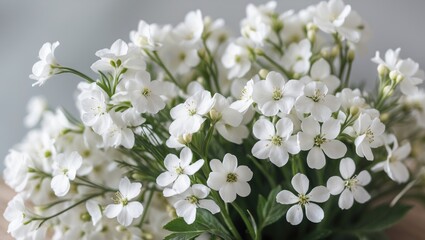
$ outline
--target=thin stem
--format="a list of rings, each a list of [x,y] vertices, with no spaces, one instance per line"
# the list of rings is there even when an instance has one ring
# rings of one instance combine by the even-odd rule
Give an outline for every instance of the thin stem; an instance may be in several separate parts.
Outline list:
[[[170,79],[171,80],[180,88],[182,88],[181,87],[176,79],[168,69],[163,62],[156,51],[153,51],[153,56],[149,51],[145,50],[146,54],[156,63],[162,68]]]
[[[252,239],[256,239],[256,235],[253,227],[248,218],[242,209],[234,202],[233,201],[232,205],[236,210],[241,217],[245,224]]]
[[[69,73],[71,73],[80,77],[84,79],[90,83],[92,83],[96,81],[94,80],[90,77],[85,74],[78,71],[74,69],[68,67],[58,66],[54,66],[53,68],[61,70],[56,74]]]
[[[267,55],[263,53],[258,55],[261,56],[264,58],[274,66],[280,70],[287,78],[291,78],[291,76],[286,70],[270,57]]]
[[[151,190],[149,193],[148,199],[146,204],[145,206],[145,210],[143,212],[139,226],[141,228],[144,222],[152,200],[155,192],[154,190]]]
[[[215,85],[218,92],[221,92],[220,86],[218,82],[218,68],[210,51],[206,43],[206,41],[207,40],[203,39],[203,44],[205,49],[208,56],[209,61],[207,63],[209,66],[210,71],[213,78],[213,81]]]
[[[217,192],[213,191],[211,191],[211,196],[219,206],[220,208],[220,213],[223,218],[225,223],[230,230],[235,239],[242,240],[242,238],[234,224],[229,214],[228,208],[226,202],[225,204],[217,194]]]

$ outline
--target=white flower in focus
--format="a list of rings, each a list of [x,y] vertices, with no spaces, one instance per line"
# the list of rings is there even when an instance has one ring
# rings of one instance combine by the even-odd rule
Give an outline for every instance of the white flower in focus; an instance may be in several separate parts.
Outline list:
[[[162,46],[162,42],[163,42],[166,35],[170,31],[171,27],[168,25],[161,27],[155,24],[148,24],[142,20],[138,23],[138,31],[130,31],[130,40],[137,46],[141,48],[151,50],[155,50]]]
[[[176,136],[183,134],[188,134],[197,132],[200,128],[202,124],[205,120],[204,116],[210,111],[214,103],[214,99],[211,97],[211,93],[208,91],[199,91],[194,95],[188,98],[185,102],[178,105],[171,109],[170,114],[174,120],[171,124],[169,128],[171,135]]]
[[[176,149],[180,149],[184,147],[189,143],[192,141],[192,134],[179,134],[181,135],[173,136],[175,135],[170,135],[166,142],[167,147]]]
[[[52,165],[53,171],[53,177],[51,181],[51,186],[56,196],[60,197],[65,196],[68,192],[70,188],[70,181],[74,180],[76,176],[77,170],[81,167],[83,158],[76,152],[72,152],[70,153],[65,153],[57,155],[54,159],[53,166]]]
[[[316,13],[314,17],[314,22],[323,32],[332,34],[337,33],[341,36],[343,40],[347,39],[352,42],[356,43],[360,41],[362,25],[361,20],[357,13],[351,10],[351,5],[345,5],[342,0],[331,0],[328,2],[322,2],[317,5],[316,9]]]
[[[177,42],[184,41],[182,42],[188,44],[192,45],[197,43],[201,40],[202,34],[204,30],[204,24],[201,11],[200,10],[196,10],[196,11],[189,12],[185,17],[185,21],[176,26],[176,27],[173,31],[174,35],[177,36]]]
[[[190,187],[191,182],[189,177],[197,172],[204,164],[204,160],[200,159],[195,162],[191,164],[193,156],[192,151],[188,148],[183,148],[180,154],[180,158],[173,154],[168,154],[164,160],[164,164],[167,171],[162,173],[157,177],[156,181],[158,185],[162,187],[166,187],[163,192],[165,197],[168,197],[183,193],[185,191]]]
[[[187,74],[191,69],[195,67],[199,64],[200,60],[198,53],[198,50],[194,47],[190,45],[180,44],[178,42],[168,44],[161,48],[159,53],[161,58],[169,69],[172,73],[183,74]]]
[[[352,207],[354,200],[355,200],[359,203],[364,203],[370,199],[371,197],[368,192],[363,187],[368,184],[371,180],[370,174],[365,170],[361,171],[358,175],[354,175],[356,167],[354,161],[350,158],[343,158],[340,163],[340,171],[342,178],[338,176],[334,176],[330,178],[327,182],[327,187],[332,195],[336,195],[341,194],[339,199],[338,204],[341,209],[348,209]]]
[[[295,103],[295,109],[302,113],[310,113],[318,122],[323,122],[330,118],[333,112],[335,112],[340,108],[340,104],[339,100],[334,95],[328,94],[328,89],[324,83],[318,82],[311,82],[304,87],[304,95],[300,96]]]
[[[308,194],[309,186],[309,180],[304,174],[298,173],[292,178],[291,183],[294,189],[297,192],[297,196],[291,192],[287,190],[283,190],[278,193],[276,197],[276,201],[281,204],[289,205],[290,204],[295,204],[291,207],[290,207],[286,214],[286,218],[289,223],[293,225],[299,225],[303,219],[303,212],[302,207],[306,208],[305,209],[307,219],[314,223],[318,223],[322,221],[324,217],[324,213],[321,207],[315,203],[323,203],[329,199],[329,191],[326,187],[322,186],[318,186],[314,188]]]
[[[265,116],[272,116],[276,115],[279,111],[288,114],[291,110],[294,105],[296,99],[301,93],[304,85],[297,80],[291,80],[287,82],[284,77],[280,74],[273,71],[268,73],[265,80],[258,81],[254,86],[252,97],[253,101],[257,103],[260,110]]]
[[[411,146],[409,142],[405,142],[402,146],[399,146],[397,139],[394,135],[390,135],[390,139],[393,143],[393,147],[391,149],[388,144],[385,145],[388,155],[386,160],[375,165],[372,169],[374,171],[379,171],[384,170],[390,178],[394,181],[398,183],[404,183],[408,181],[409,177],[409,171],[407,167],[403,161],[407,159],[411,152]]]
[[[144,209],[142,204],[138,201],[129,201],[131,200],[139,195],[141,190],[142,184],[140,183],[131,183],[127,177],[125,177],[120,180],[119,186],[119,190],[116,194],[114,200],[114,204],[110,204],[105,208],[104,213],[107,218],[113,218],[117,217],[117,222],[124,226],[127,227],[132,223],[133,219],[140,217],[142,214]]]
[[[165,102],[161,97],[166,91],[164,90],[168,89],[173,88],[173,83],[165,82],[157,80],[151,81],[150,74],[145,71],[137,73],[135,79],[129,79],[125,84],[125,92],[124,94],[128,96],[132,104],[136,110],[140,113],[146,113],[156,114],[165,107]]]
[[[102,135],[103,142],[105,147],[112,147],[116,148],[120,146],[130,149],[134,146],[135,139],[134,134],[131,128],[129,128],[134,126],[129,126],[127,122],[125,122],[123,118],[125,115],[121,113],[112,111],[109,114],[112,120]]]
[[[29,77],[34,80],[36,80],[36,82],[31,86],[39,85],[39,86],[43,85],[46,81],[48,79],[56,73],[56,70],[53,68],[59,65],[54,55],[55,49],[59,46],[59,42],[55,41],[53,44],[49,42],[45,43],[41,48],[39,52],[39,56],[40,60],[33,65],[32,69],[32,73]]]
[[[397,81],[400,81],[400,90],[403,94],[407,95],[411,95],[417,93],[418,89],[417,85],[423,83],[423,79],[422,79],[418,77],[419,73],[419,64],[412,60],[413,59],[407,58],[409,59],[402,60],[398,62],[396,66],[397,70],[395,70],[397,77]]]
[[[336,76],[332,75],[331,76],[330,66],[328,62],[322,58],[312,64],[312,66],[310,72],[310,76],[305,76],[300,79],[300,81],[305,83],[306,84],[313,81],[320,82],[324,83],[328,89],[329,94],[330,93],[334,93],[336,89],[340,86],[340,81]]]
[[[183,193],[175,197],[178,199],[173,205],[176,210],[176,216],[183,217],[186,223],[190,224],[194,223],[196,216],[197,208],[201,208],[205,209],[209,211],[213,214],[220,212],[220,208],[213,200],[209,199],[204,199],[210,194],[210,189],[202,184],[194,184],[188,189]]]
[[[253,176],[253,172],[246,166],[238,166],[237,158],[234,155],[227,153],[224,157],[222,162],[217,159],[210,160],[210,166],[212,171],[209,175],[207,180],[207,184],[210,188],[214,190],[219,191],[220,196],[224,202],[229,203],[235,200],[237,195],[242,197],[246,197],[250,194],[251,190],[250,186],[247,182],[251,180]]]
[[[395,49],[397,50],[389,49],[385,52],[385,59],[381,59],[379,51],[376,51],[375,57],[371,59],[373,63],[381,64],[386,67],[391,71],[396,69],[396,66],[397,64],[400,60],[399,56],[400,52],[401,49],[399,48]]]
[[[223,96],[217,93],[214,96],[215,103],[209,114],[211,119],[215,122],[215,127],[220,135],[227,140],[233,143],[241,144],[243,139],[249,136],[249,131],[246,126],[241,124],[243,119],[243,115],[238,111],[230,107],[228,100]]]
[[[28,103],[27,107],[27,111],[28,113],[24,120],[24,123],[26,127],[30,128],[35,126],[39,122],[42,117],[44,112],[46,111],[48,107],[47,102],[45,98],[40,96],[35,96],[37,97],[32,97]]]
[[[340,92],[336,93],[336,96],[341,103],[341,108],[345,110],[345,111],[349,111],[351,108],[360,110],[364,109],[368,107],[367,103],[359,89],[355,89],[345,88],[340,91]]]
[[[239,99],[237,100],[230,105],[230,107],[237,110],[242,113],[246,112],[252,105],[253,103],[252,95],[254,90],[254,84],[258,81],[257,77],[254,77],[254,78],[248,81],[240,79],[235,79],[232,83],[231,92],[232,90],[232,95],[233,95]]]
[[[265,159],[269,158],[272,163],[279,167],[284,166],[287,162],[289,158],[288,152],[292,154],[297,154],[300,150],[299,146],[297,142],[297,135],[292,135],[293,131],[293,122],[288,118],[284,117],[279,120],[276,124],[276,128],[268,119],[261,119],[256,122],[253,127],[253,135],[260,140],[253,146],[252,150],[252,154],[256,157],[260,159]]]
[[[247,44],[243,39],[238,39],[238,40],[229,44],[226,49],[221,59],[222,63],[225,68],[229,69],[228,76],[226,76],[230,79],[243,77],[251,68],[251,59]]]
[[[304,39],[298,43],[294,43],[290,44],[286,50],[281,62],[285,70],[289,71],[293,73],[304,75],[309,71],[310,67],[310,58],[312,55],[311,48],[311,44],[308,39]]]
[[[86,202],[85,206],[90,216],[93,226],[97,225],[97,223],[101,220],[102,216],[102,209],[100,205],[94,200],[90,200]]]
[[[344,143],[340,141],[335,139],[339,135],[341,126],[339,121],[335,119],[331,118],[327,120],[320,127],[320,124],[312,118],[308,117],[302,121],[301,127],[303,131],[298,133],[298,139],[300,146],[301,150],[309,150],[307,157],[307,163],[310,168],[315,169],[320,169],[324,167],[326,163],[325,155],[332,159],[338,159],[343,157],[347,153],[347,148]]]
[[[357,156],[364,157],[368,160],[373,160],[374,158],[371,148],[376,148],[382,146],[383,142],[381,136],[385,130],[385,125],[377,118],[372,119],[368,114],[361,113],[359,117],[354,123],[353,127],[354,133],[356,137],[355,142]]]

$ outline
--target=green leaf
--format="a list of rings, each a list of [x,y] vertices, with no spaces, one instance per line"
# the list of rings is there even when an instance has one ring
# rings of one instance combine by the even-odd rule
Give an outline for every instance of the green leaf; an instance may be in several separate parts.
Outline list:
[[[260,194],[257,207],[257,211],[259,214],[260,225],[260,229],[264,229],[263,228],[276,222],[277,221],[285,214],[289,207],[289,205],[283,205],[276,202],[276,198],[277,194],[281,191],[281,188],[282,187],[278,186],[272,190],[267,198],[267,200],[263,197]]]
[[[405,215],[411,208],[411,206],[403,205],[400,204],[392,207],[388,205],[384,204],[376,207],[367,212],[366,211],[358,222],[358,223],[353,229],[354,232],[366,233],[379,232],[388,228],[392,226],[402,219]]]
[[[217,218],[208,211],[204,209],[197,209],[197,215],[196,219],[194,223],[189,225],[185,222],[183,218],[177,218],[171,221],[164,226],[164,229],[174,232],[165,239],[191,239],[202,234],[206,232],[219,237],[226,240],[230,240],[231,238],[228,231],[217,219]]]

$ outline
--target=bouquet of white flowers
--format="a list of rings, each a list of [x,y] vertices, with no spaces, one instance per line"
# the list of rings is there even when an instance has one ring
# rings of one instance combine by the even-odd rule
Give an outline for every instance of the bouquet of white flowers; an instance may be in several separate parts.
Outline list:
[[[425,92],[418,89],[424,75],[415,61],[400,57],[400,49],[386,51],[384,59],[378,51],[372,61],[377,64],[376,90],[369,93],[350,84],[353,63],[366,27],[359,15],[340,0],[332,0],[298,11],[276,12],[276,1],[259,6],[247,5],[246,18],[241,21],[241,37],[230,38],[223,21],[204,17],[199,10],[188,13],[184,21],[176,26],[150,24],[140,21],[138,29],[130,33],[130,43],[118,39],[110,47],[95,52],[99,59],[90,67],[96,74],[91,76],[61,64],[53,55],[60,42],[44,43],[39,53],[40,60],[34,64],[30,77],[36,81],[33,85],[42,85],[53,76],[66,73],[81,77],[75,102],[80,114],[77,119],[63,109],[51,110],[41,97],[30,100],[29,115],[24,121],[28,127],[40,126],[30,131],[23,141],[11,150],[5,161],[4,180],[18,193],[9,203],[3,216],[10,222],[8,232],[17,239],[265,239],[379,238],[384,230],[401,219],[410,207],[399,202],[401,198],[414,199],[425,203],[423,188],[425,181]]]

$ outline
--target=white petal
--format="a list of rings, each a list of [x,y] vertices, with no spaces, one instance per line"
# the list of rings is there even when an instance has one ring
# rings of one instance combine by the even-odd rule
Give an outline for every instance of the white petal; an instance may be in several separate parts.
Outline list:
[[[233,202],[236,198],[236,192],[234,184],[226,184],[219,190],[219,194],[221,198],[222,198],[224,202],[228,203]]]
[[[299,145],[300,145],[300,149],[306,151],[306,150],[310,150],[314,145],[314,138],[315,136],[310,134],[306,132],[300,132],[297,134]]]
[[[283,190],[279,192],[276,197],[276,201],[281,204],[293,204],[298,202],[299,200],[300,199],[291,192],[287,190]]]
[[[266,159],[270,156],[271,148],[272,147],[270,147],[272,143],[269,141],[259,141],[253,146],[252,150],[252,154],[257,158],[262,159]]]
[[[123,207],[122,211],[118,214],[117,219],[118,222],[122,225],[126,227],[129,226],[132,222],[133,218],[130,216],[129,209],[128,209],[125,207]]]
[[[209,195],[210,191],[210,189],[204,185],[202,184],[193,184],[191,188],[192,188],[193,193],[197,198],[201,199],[205,198]]]
[[[326,155],[330,158],[333,159],[338,159],[344,157],[347,151],[347,148],[345,144],[338,140],[329,140],[321,145],[321,147]]]
[[[357,176],[358,184],[362,186],[364,186],[370,183],[371,180],[371,176],[368,171],[364,170],[360,172]]]
[[[305,96],[299,96],[295,103],[295,109],[300,112],[303,113],[310,113],[314,107],[314,102],[309,98]]]
[[[223,172],[226,170],[223,167],[223,166],[222,162],[217,159],[212,159],[210,162],[210,166],[212,171],[215,172]]]
[[[289,223],[293,225],[296,225],[300,224],[303,218],[303,212],[301,207],[300,204],[296,204],[290,208],[289,209],[286,214],[286,219]]]
[[[216,214],[216,213],[220,212],[220,208],[219,207],[213,200],[207,199],[202,199],[204,200],[199,200],[199,206],[202,208],[206,209],[212,213],[212,214]]]
[[[86,208],[91,217],[91,220],[93,224],[94,227],[99,221],[102,217],[102,214],[101,209],[99,205],[96,201],[92,200],[90,200],[86,202]]]
[[[251,190],[250,185],[246,182],[241,182],[237,181],[239,182],[234,183],[237,195],[241,196],[242,197],[246,197],[250,194]]]
[[[334,139],[339,135],[341,124],[340,126],[340,121],[332,118],[329,119],[323,123],[322,128],[322,133],[326,139]]]
[[[306,175],[299,173],[298,173],[292,178],[291,183],[292,185],[297,192],[301,194],[306,194],[309,188],[309,180],[306,176]]]
[[[277,133],[277,135],[282,136],[280,137],[285,138],[290,137],[293,131],[293,122],[288,118],[284,117],[279,120],[276,125]]]
[[[324,217],[324,212],[322,208],[321,207],[314,203],[309,203],[305,205],[306,215],[307,219],[314,223],[318,223],[322,221]]]
[[[124,197],[130,200],[131,199],[132,199],[138,195],[139,195],[142,185],[141,183],[131,183],[127,177],[120,179],[119,190]]]
[[[332,176],[334,177],[329,178],[327,182],[327,187],[330,192],[330,194],[335,195],[337,195],[341,193],[345,187],[344,182],[341,178],[337,176]]]
[[[251,180],[253,176],[253,172],[251,171],[249,167],[242,165],[237,168],[235,172],[236,173],[238,177],[238,181],[244,181],[246,182]]]
[[[226,183],[227,174],[226,173],[218,172],[211,172],[209,175],[207,182],[207,185],[212,189],[217,191],[221,189]]]
[[[190,182],[190,178],[186,175],[183,174],[179,175],[173,185],[173,189],[178,193],[182,193],[187,190],[190,186],[191,180]]]
[[[354,161],[350,158],[343,158],[340,163],[340,167],[339,167],[341,175],[344,178],[342,179],[347,179],[351,178],[351,177],[354,173],[355,169],[355,165]]]
[[[348,189],[345,189],[340,196],[338,203],[339,207],[342,209],[348,209],[352,207],[354,201],[353,197],[353,193]]]
[[[228,153],[224,156],[223,161],[223,166],[226,171],[230,172],[234,172],[236,169],[238,162],[237,164],[237,160],[236,156],[229,153]]]
[[[361,186],[357,186],[353,191],[354,198],[357,202],[361,203],[365,203],[367,201],[371,198],[370,194],[362,187]]]
[[[284,148],[280,146],[276,146],[272,148],[270,152],[270,161],[278,167],[280,167],[284,166],[287,162],[289,158],[289,155],[285,148]]]
[[[184,147],[180,153],[180,166],[184,168],[189,165],[192,161],[193,153],[192,155],[192,151],[189,148],[185,147]]]
[[[322,150],[318,147],[313,147],[309,152],[307,156],[307,163],[310,168],[315,169],[320,169],[324,167],[326,163],[326,159],[324,154]]]
[[[262,140],[269,139],[270,139],[270,137],[275,135],[275,128],[273,124],[269,121],[265,119],[261,119],[256,122],[255,123],[253,127],[253,133],[255,137]]]
[[[184,173],[188,175],[192,175],[198,171],[203,165],[205,160],[201,159],[192,164],[188,166],[184,169]]]
[[[322,186],[318,186],[314,188],[313,188],[311,192],[307,195],[310,197],[309,200],[315,202],[321,203],[324,202],[328,200],[330,196],[329,191],[326,187]]]
[[[328,76],[330,75],[330,66],[327,61],[322,58],[321,58],[312,65],[311,69],[310,74],[314,81],[315,80],[322,80]]]
[[[302,131],[310,135],[315,136],[319,135],[320,133],[320,126],[318,122],[311,117],[308,117],[302,121],[301,126]]]
[[[167,172],[163,172],[157,177],[156,182],[159,186],[164,187],[165,187],[169,185],[177,179],[178,175],[173,173]]]
[[[128,214],[133,218],[137,218],[141,216],[143,212],[144,208],[142,204],[140,202],[135,201],[128,203],[129,204],[125,207],[128,209]]]
[[[175,169],[180,166],[179,165],[180,160],[176,155],[172,154],[168,154],[165,158],[164,160],[164,164],[167,170],[171,172],[175,172]]]
[[[403,183],[407,181],[409,178],[409,172],[406,166],[401,162],[395,162],[393,163],[389,163],[389,170],[388,174],[391,179],[399,183]]]
[[[69,180],[65,175],[61,174],[58,175],[52,178],[51,183],[51,185],[50,185],[54,192],[56,196],[60,197],[65,196],[68,192],[70,188],[70,184]]]
[[[110,204],[105,208],[104,213],[107,218],[113,218],[117,217],[120,212],[121,212],[123,208],[122,204]]]

